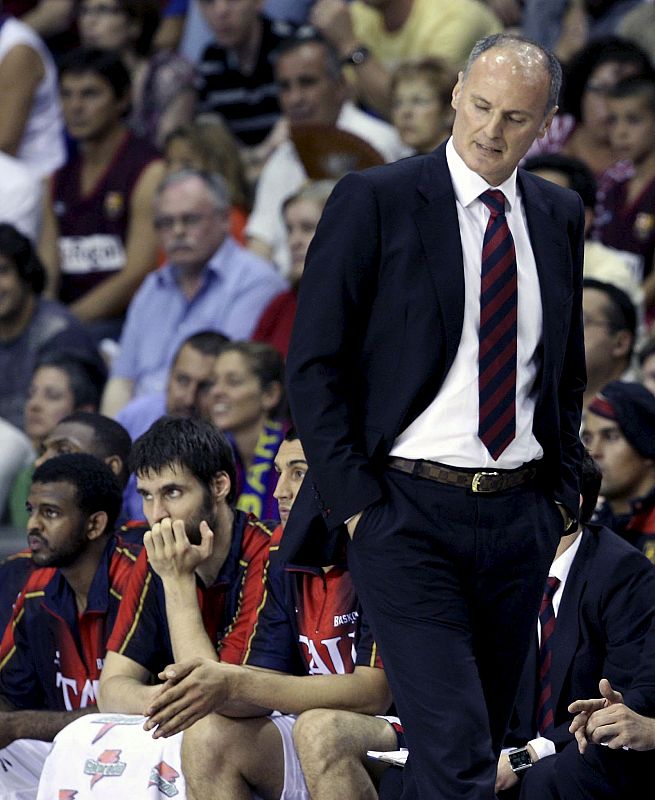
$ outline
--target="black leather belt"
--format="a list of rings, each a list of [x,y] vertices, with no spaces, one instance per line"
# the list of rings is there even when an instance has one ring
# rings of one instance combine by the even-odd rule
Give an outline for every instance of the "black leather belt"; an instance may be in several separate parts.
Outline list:
[[[536,466],[532,465],[525,466],[512,471],[474,470],[459,469],[424,460],[416,460],[394,457],[390,457],[387,462],[389,467],[417,476],[445,484],[467,489],[475,493],[490,493],[501,492],[528,482],[535,478],[537,471]]]

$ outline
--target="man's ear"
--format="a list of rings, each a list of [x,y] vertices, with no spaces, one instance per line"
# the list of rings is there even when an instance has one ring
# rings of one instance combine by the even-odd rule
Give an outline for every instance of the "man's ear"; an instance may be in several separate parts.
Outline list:
[[[114,475],[118,477],[121,473],[123,469],[123,460],[117,455],[111,455],[104,459],[104,463],[111,469]]]
[[[464,79],[464,74],[461,70],[458,74],[458,80],[453,88],[451,100],[451,104],[452,108],[456,110],[461,92]]]
[[[551,125],[554,117],[558,110],[558,106],[554,106],[548,113],[542,123],[537,133],[537,138],[543,138]]]
[[[225,500],[229,494],[232,486],[230,478],[226,472],[222,471],[217,473],[212,480],[211,489],[212,495],[215,501]]]
[[[628,356],[631,350],[633,343],[633,335],[627,330],[619,330],[613,335],[614,342],[612,348],[612,355],[618,357]]]
[[[94,541],[107,532],[108,518],[107,513],[103,511],[98,511],[93,513],[88,517],[87,522],[86,536],[89,541]]]

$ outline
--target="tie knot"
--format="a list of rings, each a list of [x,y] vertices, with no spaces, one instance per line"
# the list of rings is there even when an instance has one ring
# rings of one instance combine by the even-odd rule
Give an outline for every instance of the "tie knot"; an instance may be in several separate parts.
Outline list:
[[[482,193],[479,198],[486,206],[489,210],[491,215],[494,216],[505,213],[505,196],[502,191],[495,189],[491,190],[488,190]]]
[[[560,584],[560,579],[554,576],[550,576],[547,578],[546,587],[544,593],[544,598],[552,599]]]

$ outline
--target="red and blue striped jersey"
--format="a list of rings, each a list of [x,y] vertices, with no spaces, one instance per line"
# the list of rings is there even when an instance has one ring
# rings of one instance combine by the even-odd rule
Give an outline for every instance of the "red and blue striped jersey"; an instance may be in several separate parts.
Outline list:
[[[252,633],[252,626],[263,601],[271,535],[269,528],[253,516],[237,511],[234,519],[232,540],[228,555],[213,584],[206,588],[198,578],[198,600],[205,629],[211,640],[216,643],[220,659],[232,663],[240,663]],[[139,558],[127,589],[108,648],[133,660],[155,675],[174,660],[167,619],[163,583],[148,563],[145,549]]]
[[[74,592],[59,569],[51,568],[36,568],[32,570],[15,603],[11,621],[6,629],[0,645],[0,694],[20,709],[74,710],[96,704],[98,683],[109,637],[117,615],[120,602],[136,560],[139,548],[134,545],[128,546],[112,535],[105,547],[90,588],[85,612],[78,613]]]
[[[250,665],[298,675],[351,673],[356,666],[383,667],[369,628],[364,619],[350,575],[345,564],[338,564],[328,569],[280,564],[272,555],[265,603],[254,627],[243,662]],[[279,538],[274,534],[276,545]]]

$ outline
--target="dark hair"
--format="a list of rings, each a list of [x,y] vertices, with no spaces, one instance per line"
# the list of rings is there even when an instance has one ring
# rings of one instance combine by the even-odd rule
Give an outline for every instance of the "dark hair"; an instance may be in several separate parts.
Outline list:
[[[581,493],[582,499],[580,511],[580,520],[581,524],[585,524],[589,522],[594,512],[597,502],[600,490],[602,479],[602,474],[598,465],[589,452],[585,449],[584,451],[581,472]]]
[[[574,56],[567,66],[562,96],[562,110],[571,114],[577,121],[581,121],[582,112],[581,110],[582,98],[591,75],[597,67],[607,63],[633,64],[638,74],[649,76],[653,76],[653,68],[647,52],[634,43],[617,36],[608,36],[591,41]]]
[[[227,501],[231,505],[236,498],[236,470],[233,452],[227,439],[219,430],[209,423],[198,419],[169,416],[164,416],[153,423],[151,427],[134,442],[129,460],[129,470],[137,474],[156,473],[165,468],[174,468],[178,465],[188,469],[201,484],[207,487],[219,472],[227,473],[231,486]]]
[[[546,153],[533,156],[524,161],[523,168],[531,172],[544,169],[559,172],[567,177],[570,188],[578,193],[582,200],[584,207],[593,209],[596,204],[597,183],[594,175],[586,163],[576,158],[559,153]]]
[[[495,47],[502,48],[511,48],[515,50],[527,47],[535,48],[541,52],[546,60],[546,68],[549,78],[549,92],[544,113],[544,118],[557,104],[562,82],[562,68],[559,61],[553,52],[538,42],[510,32],[500,32],[488,36],[476,42],[469,55],[463,72],[464,80],[466,80],[474,62],[485,52]]]
[[[287,430],[284,436],[283,441],[289,442],[299,440],[299,436],[295,427],[292,424]]]
[[[67,423],[78,423],[89,427],[93,432],[94,455],[103,460],[112,456],[117,456],[121,459],[123,466],[118,478],[124,488],[127,483],[129,476],[128,463],[132,442],[130,435],[122,425],[113,419],[98,413],[78,411],[64,417],[58,424]]]
[[[590,278],[583,278],[583,288],[591,288],[603,292],[608,300],[607,312],[609,329],[613,333],[623,330],[630,332],[634,339],[636,331],[637,321],[636,309],[627,293],[613,284]]]
[[[335,82],[340,80],[342,76],[342,72],[341,61],[338,52],[326,38],[315,28],[310,25],[303,25],[291,36],[284,39],[275,51],[275,63],[277,64],[281,58],[308,44],[316,44],[324,48],[326,59],[326,69],[329,76]]]
[[[282,390],[280,401],[275,408],[271,409],[270,416],[274,419],[279,419],[287,416],[287,408],[285,392],[285,374],[284,361],[278,350],[272,346],[263,342],[243,341],[230,341],[221,350],[221,355],[228,352],[236,352],[242,355],[257,378],[262,389],[266,390],[274,383],[279,383]]]
[[[96,362],[69,354],[59,354],[55,352],[48,352],[39,357],[34,369],[33,374],[41,367],[51,367],[61,370],[67,375],[74,400],[74,408],[76,409],[84,405],[89,405],[95,408],[99,407],[101,396],[107,376],[106,369],[100,360]]]
[[[151,54],[152,43],[159,26],[161,16],[160,9],[160,3],[155,0],[117,0],[119,6],[129,18],[138,22],[140,26],[139,34],[133,47],[138,55],[145,56]]]
[[[645,103],[650,113],[655,115],[655,77],[651,76],[638,75],[634,75],[622,79],[609,91],[608,96],[613,99],[619,99],[635,97],[641,98]]]
[[[0,223],[0,255],[12,262],[21,280],[29,286],[35,294],[40,295],[45,286],[46,278],[46,272],[30,240],[9,223]]]
[[[59,63],[59,82],[67,75],[80,75],[90,73],[101,77],[110,85],[117,99],[122,99],[130,93],[131,81],[130,75],[119,55],[114,51],[81,47],[72,51],[63,57]]]
[[[48,460],[35,469],[31,483],[44,483],[65,482],[75,486],[77,503],[81,511],[87,516],[99,511],[104,511],[107,515],[107,531],[112,531],[121,509],[122,501],[122,491],[117,479],[111,470],[103,461],[89,454],[77,453],[58,455]]]
[[[204,355],[213,356],[217,356],[222,350],[224,345],[230,341],[230,338],[221,333],[209,330],[205,330],[194,334],[190,336],[181,343],[174,355],[172,363],[176,362],[182,350],[185,346],[189,346]]]

